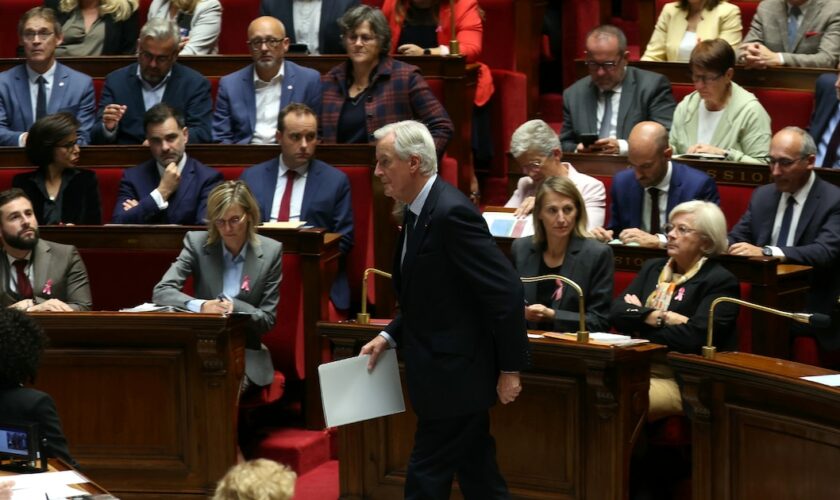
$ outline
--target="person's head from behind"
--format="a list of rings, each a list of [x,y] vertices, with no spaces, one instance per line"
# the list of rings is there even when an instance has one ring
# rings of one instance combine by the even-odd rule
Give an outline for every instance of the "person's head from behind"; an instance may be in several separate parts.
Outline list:
[[[676,205],[669,215],[669,223],[664,227],[668,240],[666,253],[676,261],[682,272],[686,272],[694,263],[702,257],[716,256],[726,252],[728,247],[725,216],[717,204],[699,200],[692,200]]]
[[[218,483],[213,500],[291,500],[294,495],[296,476],[295,472],[288,467],[266,459],[255,459],[233,466]]]
[[[12,388],[22,384],[34,382],[42,353],[47,344],[47,339],[39,325],[31,318],[24,313],[12,308],[2,308],[0,312],[0,389]]]
[[[553,176],[563,175],[562,162],[562,151],[560,141],[554,130],[543,120],[535,119],[526,122],[517,128],[511,136],[510,147],[510,152],[522,171],[537,183],[548,177]]]
[[[186,126],[183,114],[179,111],[165,103],[161,102],[151,107],[145,112],[143,122],[149,147],[152,155],[159,164],[165,167],[171,163],[179,163],[183,157],[189,137],[189,130]]]
[[[32,164],[41,168],[45,168],[51,165],[61,168],[73,167],[79,161],[78,129],[80,124],[73,114],[66,112],[62,112],[43,117],[35,122],[30,128],[25,148],[26,156]]]
[[[691,71],[691,78],[697,91],[703,99],[709,103],[722,105],[726,100],[733,76],[736,59],[735,53],[730,44],[723,39],[713,39],[700,41],[692,51],[689,62],[689,67]]]
[[[18,23],[18,31],[19,43],[23,48],[27,64],[35,70],[41,73],[45,72],[54,63],[56,47],[63,42],[62,27],[53,9],[45,7],[34,7],[22,15]]]
[[[538,246],[546,247],[553,242],[567,241],[569,237],[573,234],[579,237],[588,237],[587,226],[588,220],[584,201],[578,189],[568,177],[552,176],[545,179],[537,191],[533,213],[534,241]]]
[[[343,37],[347,53],[353,63],[372,63],[379,59],[380,55],[389,54],[391,42],[391,31],[387,20],[380,9],[362,4],[348,10],[338,21]]]
[[[179,28],[167,18],[151,18],[140,30],[137,53],[141,76],[147,82],[153,85],[158,85],[164,79],[171,69],[177,58],[180,39]]]
[[[228,250],[237,255],[246,241],[257,244],[256,227],[261,222],[259,206],[247,184],[239,179],[234,181],[226,181],[216,186],[209,195],[207,204],[208,236],[207,245],[212,244],[221,239]]]
[[[423,187],[428,178],[437,172],[437,159],[434,141],[427,127],[422,123],[411,120],[407,120],[387,125],[375,131],[374,136],[376,140],[376,167],[374,173],[383,184],[385,195],[405,203],[411,203]]]
[[[772,178],[779,192],[795,193],[806,185],[814,168],[817,148],[811,134],[798,127],[790,126],[784,128],[775,134],[771,141],[768,159],[768,164]]]
[[[281,110],[278,117],[278,126],[276,135],[277,143],[281,145],[283,162],[286,167],[294,170],[309,164],[314,155],[318,140],[317,117],[314,111],[304,103],[291,103]]]
[[[31,201],[27,196],[24,191],[19,188],[11,188],[0,193],[0,236],[4,250],[15,257],[19,257],[24,255],[35,247],[39,239],[38,225]]]
[[[263,16],[252,21],[247,30],[247,40],[253,62],[257,68],[277,73],[289,48],[290,41],[286,34],[285,27],[279,19],[269,16]]]
[[[592,82],[602,91],[612,90],[624,80],[629,53],[627,49],[627,39],[623,32],[617,27],[610,25],[601,25],[591,30],[586,36],[585,64],[587,65]]]
[[[628,162],[633,169],[637,180],[644,188],[655,186],[660,183],[667,173],[668,164],[672,153],[668,140],[669,138],[667,128],[656,122],[640,122],[631,131],[628,141]]]

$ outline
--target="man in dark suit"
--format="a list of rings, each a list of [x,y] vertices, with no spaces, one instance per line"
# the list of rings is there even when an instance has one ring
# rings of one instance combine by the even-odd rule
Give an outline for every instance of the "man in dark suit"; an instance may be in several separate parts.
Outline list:
[[[394,283],[400,305],[398,316],[377,337],[362,348],[361,354],[370,354],[369,369],[373,369],[378,355],[390,346],[402,348],[409,397],[418,419],[414,448],[410,457],[405,487],[405,499],[449,499],[453,476],[457,475],[461,490],[467,499],[509,498],[507,487],[496,465],[494,440],[489,432],[489,409],[498,397],[503,404],[513,401],[521,390],[519,373],[528,363],[528,343],[525,331],[523,288],[508,259],[500,252],[475,206],[460,192],[437,176],[436,148],[428,129],[419,122],[403,121],[376,130],[376,175],[381,180],[386,195],[408,205],[394,260]]]
[[[190,143],[211,143],[212,103],[209,81],[196,71],[176,63],[180,38],[177,26],[165,18],[155,18],[148,21],[141,30],[138,42],[138,62],[112,72],[106,78],[99,104],[98,121],[93,130],[93,144],[141,144],[145,138],[145,130],[143,126],[143,116],[146,110],[162,101],[182,112],[190,132]]]
[[[564,122],[560,137],[564,151],[593,152],[608,154],[626,154],[628,149],[626,140],[633,127],[641,121],[655,121],[670,129],[675,106],[670,83],[663,75],[628,66],[627,40],[622,31],[614,26],[604,25],[593,29],[586,37],[586,64],[589,69],[589,75],[571,85],[563,94]],[[595,134],[599,138],[591,145],[583,144],[582,136]]]
[[[120,183],[117,201],[112,214],[112,224],[171,224],[204,225],[207,207],[207,198],[212,188],[222,181],[222,174],[185,154],[185,147],[190,133],[183,116],[175,109],[164,103],[159,103],[145,113],[144,126],[149,147],[153,158],[125,171]]]
[[[2,244],[0,255],[0,307],[11,307],[28,312],[73,311],[85,311],[91,309],[91,294],[85,266],[75,247],[41,240],[39,236],[38,225],[31,202],[20,188],[12,188],[0,193],[0,237]]]
[[[818,78],[815,87],[815,103],[809,126],[809,132],[817,146],[815,165],[827,168],[840,168],[840,115],[840,100],[837,99],[840,92],[840,74],[831,73],[822,75]]]
[[[284,59],[289,43],[284,27],[278,19],[266,16],[254,20],[248,27],[248,42],[254,63],[220,79],[213,122],[213,138],[214,142],[242,144],[268,144],[276,142],[277,117],[281,109],[290,103],[305,103],[319,115],[321,108],[321,82],[319,72]]]
[[[719,194],[714,180],[706,174],[689,166],[671,161],[672,151],[668,143],[668,131],[661,124],[654,122],[643,122],[636,125],[630,133],[628,161],[633,169],[622,171],[614,176],[611,191],[610,219],[608,229],[596,228],[592,230],[594,236],[605,243],[616,238],[625,244],[654,248],[664,247],[668,237],[661,231],[668,219],[668,215],[675,206],[683,202],[693,200],[704,200],[719,204]]]
[[[349,179],[343,172],[314,158],[317,142],[317,116],[313,110],[304,104],[292,103],[280,112],[276,131],[277,141],[282,147],[282,153],[279,158],[274,158],[246,169],[239,177],[247,183],[259,203],[262,221],[302,220],[311,226],[322,227],[342,235],[339,247],[345,257],[353,247],[353,219]],[[332,288],[331,298],[337,309],[346,310],[350,307],[349,287],[343,260]]]
[[[64,111],[72,113],[79,120],[78,137],[80,144],[89,144],[90,132],[94,124],[94,88],[90,77],[57,62],[55,56],[56,47],[62,43],[62,27],[52,9],[34,6],[21,17],[18,27],[19,40],[24,50],[26,62],[0,74],[0,146],[25,146],[28,130],[39,117]]]
[[[294,0],[261,0],[260,16],[272,16],[279,19],[286,28],[291,43],[302,43],[307,45],[307,50],[312,54],[345,54],[345,48],[342,42],[342,34],[339,28],[337,21],[348,9],[359,4],[359,0],[321,0],[320,5],[320,13],[314,12],[307,5],[315,2],[301,2]]]
[[[773,256],[787,262],[812,266],[811,283],[807,299],[808,311],[829,314],[833,312],[840,290],[840,189],[821,179],[813,172],[816,148],[812,137],[799,127],[786,127],[777,133],[771,141],[769,163],[774,183],[757,188],[753,193],[748,209],[729,234],[730,247],[729,254],[746,256]],[[810,329],[826,350],[840,348],[840,338],[833,329]]]

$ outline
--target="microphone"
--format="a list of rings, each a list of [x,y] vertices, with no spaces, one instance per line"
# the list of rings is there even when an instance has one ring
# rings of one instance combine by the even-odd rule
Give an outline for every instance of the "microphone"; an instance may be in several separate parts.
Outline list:
[[[825,314],[817,313],[796,313],[788,312],[730,297],[719,297],[712,302],[709,309],[709,317],[707,331],[707,345],[702,347],[702,356],[708,359],[714,359],[716,348],[713,344],[714,309],[719,303],[728,302],[776,315],[791,319],[797,322],[817,328],[828,328],[831,324],[831,317]]]
[[[450,55],[456,56],[460,55],[460,49],[459,42],[456,37],[456,30],[455,7],[455,0],[449,0],[450,8],[450,15],[451,37],[449,44]]]
[[[581,287],[574,281],[566,277],[555,274],[548,274],[531,277],[521,277],[522,283],[531,283],[549,280],[558,280],[571,286],[577,292],[579,299],[579,331],[576,332],[577,338],[577,342],[582,343],[589,343],[589,333],[586,328],[584,296]]]
[[[368,277],[371,273],[391,279],[393,275],[375,268],[366,268],[363,274],[362,285],[361,312],[357,313],[356,320],[357,323],[363,325],[368,325],[370,322],[370,315],[367,311],[367,290],[368,288],[367,283]]]

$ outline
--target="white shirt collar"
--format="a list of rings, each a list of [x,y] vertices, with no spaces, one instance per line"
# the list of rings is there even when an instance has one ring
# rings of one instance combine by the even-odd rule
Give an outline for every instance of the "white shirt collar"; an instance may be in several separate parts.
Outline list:
[[[34,70],[27,64],[25,66],[29,82],[34,84],[38,76],[43,76],[45,79],[48,85],[52,83],[56,70],[58,64],[54,60],[52,65],[47,71],[42,74],[38,73]]]
[[[255,65],[253,73],[253,80],[256,88],[282,83],[284,77],[285,61],[282,61],[278,71],[269,81],[260,80]]]
[[[796,201],[799,206],[803,206],[806,201],[815,181],[816,175],[814,171],[812,170],[809,176],[808,180],[804,186],[794,193],[787,193],[789,198],[791,195]],[[787,197],[784,197],[784,202],[787,203]]]
[[[145,80],[142,76],[140,69],[139,62],[138,64],[136,74],[143,88],[149,91],[153,91],[165,86],[170,78],[172,73],[172,68],[157,85],[153,85]]]
[[[432,174],[427,180],[424,186],[415,198],[409,205],[409,209],[415,216],[419,216],[422,210],[434,182],[437,177],[437,174]]]
[[[669,159],[665,176],[663,178],[657,185],[650,187],[654,187],[658,189],[662,192],[668,192],[673,172],[672,168],[672,164]]]

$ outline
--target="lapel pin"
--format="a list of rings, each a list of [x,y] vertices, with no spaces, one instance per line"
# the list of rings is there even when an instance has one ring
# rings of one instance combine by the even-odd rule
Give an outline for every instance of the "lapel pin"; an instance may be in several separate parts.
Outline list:
[[[287,88],[288,90],[292,90],[293,88],[293,86],[292,85],[288,85]]]
[[[64,86],[64,82],[59,82],[58,86],[60,87]]]

